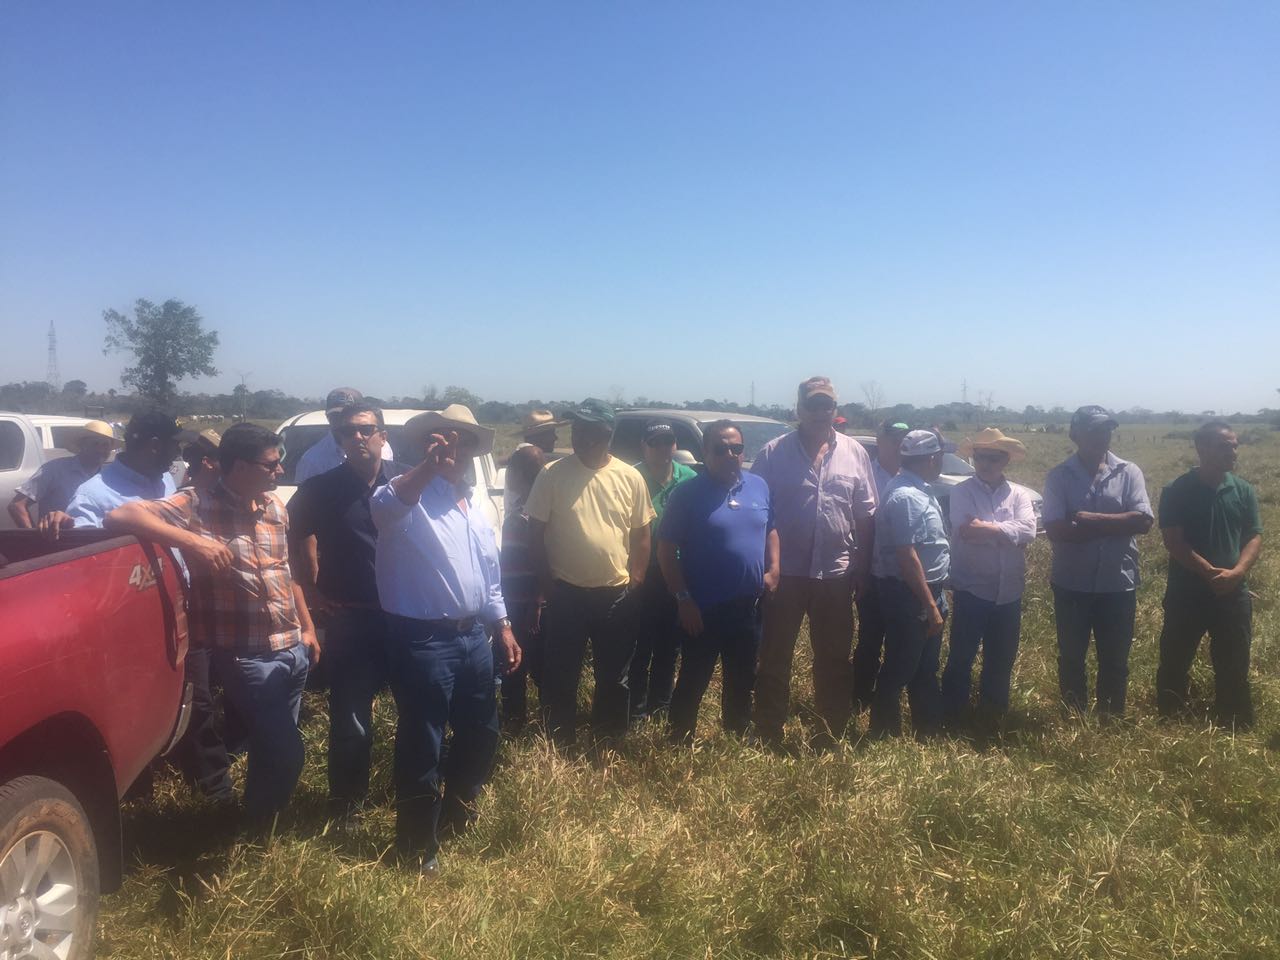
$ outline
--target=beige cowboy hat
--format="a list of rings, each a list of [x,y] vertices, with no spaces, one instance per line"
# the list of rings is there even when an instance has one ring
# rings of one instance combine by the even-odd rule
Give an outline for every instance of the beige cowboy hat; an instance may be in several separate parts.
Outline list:
[[[116,436],[110,424],[99,420],[91,420],[72,429],[66,439],[68,447],[88,438],[103,438],[110,441],[114,450],[121,446],[121,441]]]
[[[997,428],[985,428],[972,438],[966,437],[960,446],[960,453],[966,457],[971,457],[975,450],[995,450],[1008,454],[1011,462],[1019,461],[1025,458],[1026,452],[1025,446],[1019,440],[1006,436]]]
[[[566,425],[564,421],[558,421],[550,410],[536,409],[525,415],[522,422],[522,430],[525,435],[559,427]]]
[[[404,437],[413,444],[423,444],[431,434],[450,430],[469,433],[475,436],[479,443],[476,454],[481,455],[492,452],[495,430],[479,425],[470,409],[463,404],[452,404],[440,411],[429,411],[415,416],[406,423],[403,429]]]

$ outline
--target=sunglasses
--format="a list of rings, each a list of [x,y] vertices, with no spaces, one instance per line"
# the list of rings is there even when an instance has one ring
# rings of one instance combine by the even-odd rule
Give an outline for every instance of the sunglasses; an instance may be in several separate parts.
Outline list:
[[[273,473],[283,469],[282,460],[278,458],[270,461],[249,461],[267,470],[268,472]]]
[[[736,457],[742,456],[745,450],[745,445],[742,443],[729,443],[721,442],[712,446],[711,451],[715,456],[723,456],[727,454]]]
[[[811,397],[804,401],[803,408],[811,412],[832,411],[836,409],[836,404],[832,399],[822,396]]]
[[[975,460],[990,461],[997,461],[1005,459],[1006,454],[998,451],[975,451],[973,455]]]
[[[352,438],[358,435],[364,438],[370,438],[383,429],[376,424],[352,424],[348,423],[339,427],[337,433],[344,438]]]

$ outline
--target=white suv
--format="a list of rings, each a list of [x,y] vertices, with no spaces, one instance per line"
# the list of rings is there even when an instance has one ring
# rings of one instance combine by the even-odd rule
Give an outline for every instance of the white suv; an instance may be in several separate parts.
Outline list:
[[[645,409],[618,410],[610,447],[611,454],[629,463],[641,461],[644,429],[649,422],[656,420],[666,420],[672,423],[677,439],[676,460],[689,465],[702,462],[703,440],[703,426],[714,421],[728,419],[740,427],[745,445],[744,466],[749,467],[757,452],[768,442],[792,430],[789,424],[763,417],[714,411],[674,409]]]

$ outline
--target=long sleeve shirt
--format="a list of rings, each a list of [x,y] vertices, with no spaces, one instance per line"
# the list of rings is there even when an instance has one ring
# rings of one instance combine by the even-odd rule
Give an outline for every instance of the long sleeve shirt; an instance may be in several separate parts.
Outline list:
[[[950,578],[954,589],[965,591],[989,602],[1004,604],[1018,600],[1024,591],[1026,568],[1026,548],[1036,537],[1036,523],[1031,496],[1026,488],[1004,481],[993,487],[974,475],[953,488],[950,495],[950,514],[952,529]],[[973,519],[994,523],[1000,528],[999,540],[968,541],[957,532]]]
[[[874,516],[877,506],[877,494],[868,453],[857,441],[832,431],[826,453],[816,464],[803,447],[797,430],[771,441],[759,451],[750,471],[765,480],[769,486],[780,543],[781,575],[831,580],[847,574],[854,551],[862,546],[855,543],[855,521]]]
[[[375,564],[378,593],[384,612],[421,620],[480,618],[490,623],[506,616],[496,535],[482,511],[475,508],[469,493],[463,495],[445,478],[436,476],[415,505],[401,501],[390,484],[377,489],[370,500],[371,515],[378,530]]]

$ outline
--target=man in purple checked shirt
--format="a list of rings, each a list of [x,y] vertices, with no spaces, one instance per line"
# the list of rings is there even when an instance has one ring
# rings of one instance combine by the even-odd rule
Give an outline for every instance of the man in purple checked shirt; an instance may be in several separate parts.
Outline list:
[[[751,471],[765,480],[770,489],[780,543],[781,579],[775,595],[765,602],[754,715],[757,735],[767,744],[779,745],[789,706],[789,691],[795,645],[802,622],[807,615],[812,649],[815,707],[825,726],[815,741],[823,744],[843,734],[852,712],[852,678],[850,656],[854,624],[853,599],[866,583],[872,551],[877,500],[869,455],[859,443],[832,428],[837,406],[835,388],[826,377],[812,377],[799,385],[797,403],[798,429],[768,443],[757,455]]]

